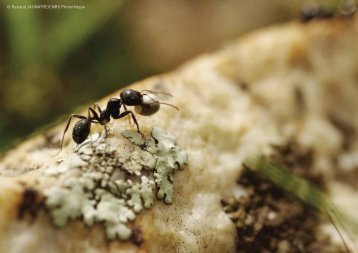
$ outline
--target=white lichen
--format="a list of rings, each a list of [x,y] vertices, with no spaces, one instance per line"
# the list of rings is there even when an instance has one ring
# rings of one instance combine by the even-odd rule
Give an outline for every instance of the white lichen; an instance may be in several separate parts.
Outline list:
[[[46,206],[51,209],[55,225],[62,227],[66,225],[69,220],[80,218],[84,211],[88,208],[94,205],[95,203],[92,199],[93,197],[90,191],[94,189],[94,183],[92,180],[83,178],[72,178],[66,181],[66,187],[53,187],[44,192],[47,197],[46,202]]]
[[[171,204],[173,201],[173,184],[175,171],[183,168],[183,167],[187,161],[187,154],[176,146],[176,141],[174,137],[166,133],[160,128],[154,126],[152,133],[153,138],[145,138],[137,132],[125,131],[122,135],[130,140],[134,144],[142,146],[144,150],[143,153],[144,153],[139,161],[141,161],[141,165],[150,169],[154,165],[154,174],[155,182],[158,188],[157,197],[161,200],[163,199],[166,204]],[[147,158],[148,154],[152,154],[151,159]],[[153,164],[152,158],[156,162]],[[135,157],[137,157],[136,153]]]
[[[155,181],[159,189],[157,195],[158,199],[164,199],[165,204],[171,204],[173,201],[173,188],[174,174],[177,169],[182,169],[187,161],[187,157],[186,153],[179,149],[176,145],[174,137],[165,133],[162,129],[158,128],[154,128],[152,133],[153,137],[158,141],[157,148],[157,160],[154,173]]]
[[[98,203],[93,213],[92,220],[85,220],[87,224],[91,224],[89,222],[104,222],[106,233],[108,239],[115,239],[117,235],[119,239],[124,240],[128,239],[131,234],[131,230],[125,225],[129,221],[133,221],[136,217],[133,211],[127,204],[125,200],[117,197],[105,190],[101,189],[96,189],[95,193],[98,199],[97,198]]]
[[[48,168],[44,174],[61,178],[64,180],[57,180],[62,183],[45,190],[46,200],[45,204],[51,215],[56,226],[63,227],[70,221],[76,219],[83,219],[86,225],[90,226],[96,223],[103,223],[108,240],[118,238],[122,240],[128,239],[131,235],[131,230],[126,224],[134,219],[144,209],[152,208],[156,197],[170,205],[173,201],[173,185],[175,170],[182,169],[187,161],[187,154],[176,146],[174,137],[167,134],[160,128],[153,128],[152,137],[145,137],[135,131],[125,131],[121,134],[132,144],[130,152],[122,152],[107,143],[104,135],[92,137],[92,143],[89,139],[76,148],[76,153],[60,163],[57,167]],[[76,177],[68,177],[69,173],[75,169],[81,173]]]
[[[143,204],[144,208],[148,209],[152,207],[154,202],[154,194],[155,182],[152,180],[151,180],[144,176],[142,176],[141,179],[142,182],[141,183],[140,194],[143,201]]]

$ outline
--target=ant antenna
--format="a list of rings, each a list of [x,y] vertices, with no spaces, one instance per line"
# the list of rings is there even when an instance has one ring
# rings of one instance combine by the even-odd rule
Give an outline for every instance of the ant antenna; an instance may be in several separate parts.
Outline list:
[[[171,97],[173,96],[169,93],[165,92],[154,91],[148,90],[143,90],[140,92],[149,92],[155,94],[161,94],[166,95]],[[145,95],[147,94],[142,94]]]
[[[160,104],[166,105],[171,107],[177,110],[178,112],[179,110],[179,108],[173,105],[168,103],[158,102]]]
[[[179,110],[179,108],[173,105],[168,103],[160,102],[154,99],[150,96],[147,94],[142,94],[145,95],[150,98],[153,102],[153,103],[157,103],[169,106],[177,110],[178,112]],[[168,92],[167,94],[169,94],[171,96]]]

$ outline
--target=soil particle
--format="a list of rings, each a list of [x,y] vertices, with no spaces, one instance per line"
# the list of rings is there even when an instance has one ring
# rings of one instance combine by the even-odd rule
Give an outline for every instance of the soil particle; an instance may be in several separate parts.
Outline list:
[[[301,114],[306,110],[306,103],[303,90],[299,87],[295,87],[294,92],[294,98],[298,112]]]
[[[230,217],[237,227],[237,253],[246,252],[250,252],[267,253],[271,252],[294,253],[298,252],[331,253],[346,252],[339,246],[332,243],[329,237],[322,234],[319,229],[319,219],[318,215],[303,205],[300,201],[289,195],[284,191],[265,180],[249,169],[245,169],[237,183],[242,186],[248,193],[238,199],[233,197],[227,200],[222,201],[225,211]]]
[[[345,151],[351,150],[353,142],[355,140],[356,134],[354,127],[341,120],[340,120],[333,116],[330,116],[330,120],[333,125],[337,128],[342,135],[343,137],[342,149]]]
[[[18,210],[18,219],[21,220],[25,218],[25,217],[27,213],[30,217],[30,221],[32,222],[36,218],[40,208],[41,208],[43,204],[42,199],[39,193],[35,189],[31,188],[27,188],[23,191],[22,196],[22,198],[17,210]]]
[[[138,227],[136,227],[132,229],[132,234],[130,240],[131,242],[137,246],[140,246],[143,242],[144,241],[141,229]]]
[[[326,189],[326,181],[323,175],[313,170],[314,154],[313,150],[309,148],[303,147],[298,144],[294,141],[289,141],[286,145],[282,146],[274,146],[275,152],[270,158],[274,161],[280,164],[291,171],[293,173],[298,176],[304,177],[306,179],[317,186],[322,189]]]
[[[342,151],[347,153],[351,152],[354,147],[354,143],[357,139],[357,132],[355,128],[351,125],[341,120],[340,120],[333,116],[330,116],[330,120],[333,125],[338,129],[341,134],[343,138],[342,147]],[[337,166],[337,170],[335,170],[335,179],[350,186],[354,189],[358,187],[358,167],[355,167],[349,170],[342,169],[338,161],[339,157],[338,156],[333,159],[334,164]]]
[[[346,171],[338,170],[337,171],[335,177],[336,180],[341,182],[352,187],[353,189],[357,189],[358,187],[358,167],[356,167],[350,171],[344,172]]]

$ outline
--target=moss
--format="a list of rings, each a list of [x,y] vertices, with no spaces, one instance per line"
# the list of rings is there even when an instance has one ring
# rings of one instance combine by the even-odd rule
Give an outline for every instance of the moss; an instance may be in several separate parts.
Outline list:
[[[136,217],[142,210],[151,208],[155,201],[155,196],[167,204],[171,204],[174,198],[173,193],[174,174],[177,170],[182,169],[187,161],[187,154],[176,145],[175,137],[167,134],[160,128],[153,128],[152,137],[145,137],[134,131],[126,131],[121,134],[131,143],[131,152],[123,154],[113,146],[107,146],[107,155],[104,157],[105,143],[104,135],[94,137],[92,144],[89,140],[77,147],[76,153],[71,155],[57,167],[48,168],[45,174],[57,177],[62,184],[51,187],[45,191],[46,200],[45,204],[51,215],[56,226],[63,227],[72,219],[83,219],[86,224],[91,226],[96,223],[102,223],[105,228],[107,239],[113,239],[118,238],[122,240],[128,240],[133,232],[126,224],[130,221],[134,221]],[[80,172],[78,177],[65,177],[72,169]]]

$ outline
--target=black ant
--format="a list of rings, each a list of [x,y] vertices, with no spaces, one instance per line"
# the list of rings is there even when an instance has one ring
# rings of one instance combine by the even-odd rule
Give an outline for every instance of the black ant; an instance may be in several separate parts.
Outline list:
[[[315,5],[316,4],[312,5],[308,5],[304,6],[300,14],[300,18],[302,22],[308,22],[314,19],[328,19],[333,17],[334,15],[333,11],[327,9],[321,6]]]
[[[95,109],[91,107],[88,108],[88,113],[87,117],[82,115],[72,114],[69,119],[65,128],[62,139],[60,149],[56,155],[61,152],[65,135],[69,127],[72,118],[76,118],[80,119],[73,128],[72,137],[76,144],[80,144],[86,140],[90,133],[91,125],[92,123],[97,124],[104,125],[106,136],[108,136],[108,132],[106,124],[110,122],[111,119],[120,119],[130,114],[136,126],[138,132],[142,134],[139,127],[136,117],[132,111],[128,110],[126,106],[134,106],[135,112],[143,116],[148,116],[157,112],[160,108],[160,104],[167,105],[179,110],[176,106],[166,103],[160,102],[155,94],[163,94],[171,96],[170,94],[162,92],[155,92],[147,90],[142,90],[141,92],[131,89],[125,89],[120,94],[120,98],[110,98],[106,107],[103,111],[98,104],[95,104]],[[120,113],[120,109],[123,104],[124,111]],[[142,92],[150,92],[148,94]],[[98,109],[98,113],[94,110]]]
[[[344,1],[341,1],[338,7],[334,9],[329,9],[325,7],[321,6],[314,2],[309,4],[307,4],[303,7],[301,11],[300,16],[301,21],[306,22],[308,22],[315,19],[327,19],[340,16],[342,17],[346,17],[353,16],[355,13],[357,8],[356,4],[354,0],[348,0]]]

